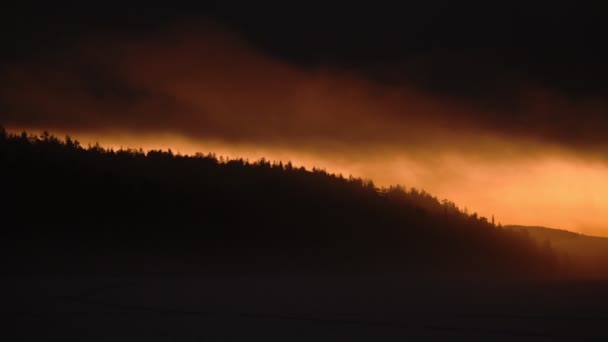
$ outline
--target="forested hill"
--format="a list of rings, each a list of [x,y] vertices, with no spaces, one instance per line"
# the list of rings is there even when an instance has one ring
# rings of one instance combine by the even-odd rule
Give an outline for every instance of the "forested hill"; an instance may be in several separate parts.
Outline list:
[[[523,232],[528,234],[540,244],[551,246],[551,249],[562,255],[566,255],[569,260],[570,268],[580,276],[583,275],[589,276],[598,275],[608,275],[608,238],[604,237],[590,236],[559,229],[534,226],[522,226],[512,225],[505,228]]]
[[[14,272],[40,267],[50,271],[100,272],[106,269],[152,270],[186,268],[192,270],[242,268],[252,269],[263,268],[277,269],[409,271],[531,277],[554,276],[564,268],[560,255],[537,243],[523,232],[498,227],[485,218],[463,212],[454,203],[439,200],[423,191],[398,187],[379,189],[370,181],[333,175],[317,169],[310,170],[264,160],[252,161],[219,159],[212,155],[180,156],[169,151],[109,150],[96,146],[85,148],[68,137],[62,140],[46,133],[41,135],[11,134],[0,130],[0,164],[2,168],[2,239],[5,243],[3,262]]]

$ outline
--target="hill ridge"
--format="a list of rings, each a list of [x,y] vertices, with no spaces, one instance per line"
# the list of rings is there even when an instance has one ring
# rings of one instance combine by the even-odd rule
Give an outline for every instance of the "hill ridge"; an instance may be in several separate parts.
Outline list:
[[[438,199],[422,190],[393,187],[378,189],[372,181],[332,175],[321,169],[308,170],[261,159],[252,163],[241,159],[220,161],[213,154],[188,156],[176,155],[169,151],[107,150],[98,145],[84,148],[68,137],[63,141],[45,132],[41,136],[7,133],[3,129],[0,133],[0,158],[5,174],[13,181],[4,185],[6,214],[3,236],[10,241],[21,241],[13,251],[36,258],[32,251],[47,251],[48,255],[71,254],[75,258],[89,261],[103,255],[117,259],[120,264],[143,257],[148,265],[167,262],[174,266],[179,262],[197,267],[222,267],[323,268],[415,270],[419,272],[443,272],[509,276],[541,276],[559,273],[562,266],[560,256],[534,242],[527,234],[509,229],[502,229],[486,218],[464,212],[453,202]],[[103,260],[101,266],[115,267],[115,261]]]

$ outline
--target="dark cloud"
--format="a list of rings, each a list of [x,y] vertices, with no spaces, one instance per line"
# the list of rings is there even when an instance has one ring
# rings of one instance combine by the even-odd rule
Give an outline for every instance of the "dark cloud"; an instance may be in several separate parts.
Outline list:
[[[389,4],[314,4],[309,2],[269,3],[250,2],[238,4],[209,1],[181,1],[169,3],[157,1],[138,2],[94,1],[84,3],[38,2],[19,1],[7,4],[0,15],[3,56],[19,50],[23,56],[32,51],[47,51],[68,43],[75,38],[94,33],[137,34],[142,36],[154,34],[168,25],[210,17],[229,25],[245,35],[248,41],[279,57],[305,65],[332,64],[336,67],[359,67],[382,63],[394,63],[410,56],[440,49],[471,55],[481,55],[482,59],[507,65],[541,80],[573,91],[577,89],[584,93],[606,88],[602,84],[607,72],[604,62],[608,56],[603,42],[608,23],[605,12],[598,2],[548,1],[523,2],[513,1],[453,1],[447,0],[417,1]]]
[[[237,33],[213,22],[199,20],[191,24],[181,24],[147,35],[90,35],[74,42],[62,50],[22,61],[7,63],[3,68],[0,121],[9,126],[101,131],[113,130],[153,133],[166,131],[199,139],[222,139],[227,141],[288,146],[359,145],[378,146],[409,150],[459,150],[472,153],[495,154],[490,147],[487,152],[476,142],[480,135],[524,144],[530,141],[560,146],[584,154],[591,152],[605,153],[608,116],[606,101],[599,96],[573,97],[566,92],[549,88],[495,62],[442,50],[411,56],[394,64],[386,63],[373,68],[343,69],[328,66],[305,67],[272,56]]]

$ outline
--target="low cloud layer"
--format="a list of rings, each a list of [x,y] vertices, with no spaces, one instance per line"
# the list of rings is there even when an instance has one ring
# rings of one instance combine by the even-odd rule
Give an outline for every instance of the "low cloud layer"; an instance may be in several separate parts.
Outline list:
[[[148,37],[91,37],[51,56],[36,56],[25,62],[5,66],[2,71],[1,118],[5,125],[69,128],[80,130],[167,131],[195,138],[212,138],[232,141],[286,144],[359,143],[411,147],[443,145],[462,147],[477,138],[487,136],[510,140],[533,140],[584,152],[604,150],[607,144],[608,113],[605,101],[598,98],[575,99],[535,87],[533,83],[520,79],[509,83],[510,89],[518,87],[505,106],[485,104],[483,98],[444,96],[412,87],[383,84],[366,79],[362,74],[320,68],[303,69],[265,55],[233,34],[210,25],[206,27],[173,29]],[[443,61],[438,60],[436,67],[441,71]],[[454,63],[450,69],[459,69],[459,63]],[[466,77],[466,72],[458,72],[459,77]]]

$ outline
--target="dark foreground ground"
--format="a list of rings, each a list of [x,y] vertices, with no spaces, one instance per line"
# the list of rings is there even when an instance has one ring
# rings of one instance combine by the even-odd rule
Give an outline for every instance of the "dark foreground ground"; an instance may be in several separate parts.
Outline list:
[[[1,278],[1,313],[5,336],[15,336],[5,341],[42,341],[52,339],[67,341],[242,341],[246,340],[275,341],[400,341],[408,337],[418,340],[450,340],[457,339],[492,341],[608,341],[608,283],[590,282],[533,283],[420,281],[415,282],[403,276],[370,276],[236,275],[199,276],[14,276]]]

